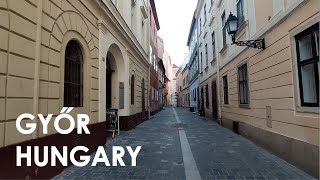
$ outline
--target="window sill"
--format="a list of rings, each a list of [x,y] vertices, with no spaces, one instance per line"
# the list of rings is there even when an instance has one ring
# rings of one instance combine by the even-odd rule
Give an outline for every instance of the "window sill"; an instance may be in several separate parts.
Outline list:
[[[305,113],[309,113],[320,114],[320,112],[319,107],[296,107],[296,111],[298,112]]]
[[[215,58],[209,63],[213,66],[216,64],[216,58]]]
[[[214,4],[211,4],[209,11],[210,14],[213,8]]]
[[[207,32],[205,32],[203,36],[203,39],[205,39],[207,35]]]
[[[222,54],[225,52],[226,52],[227,48],[228,48],[228,44],[225,44],[222,48],[219,53]]]
[[[251,109],[250,106],[250,104],[239,104],[239,108],[246,109]]]
[[[246,20],[242,22],[239,27],[236,34],[236,38],[238,38],[239,35],[243,33],[241,32],[247,27],[248,23],[248,21]]]
[[[204,27],[207,21],[207,19],[205,19],[205,21],[203,23],[203,27]]]
[[[223,107],[226,108],[230,108],[230,104],[223,104]]]

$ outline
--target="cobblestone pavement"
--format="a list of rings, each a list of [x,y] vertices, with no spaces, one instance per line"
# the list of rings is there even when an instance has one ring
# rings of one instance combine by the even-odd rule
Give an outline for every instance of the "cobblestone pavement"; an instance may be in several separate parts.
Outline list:
[[[182,152],[179,131],[184,131],[188,141],[187,145],[190,146],[196,165],[197,169],[202,179],[289,179],[295,179],[300,180],[313,178],[277,157],[258,147],[248,140],[220,126],[211,120],[202,118],[182,108],[167,108],[154,116],[152,119],[147,121],[130,131],[122,132],[120,136],[108,141],[105,147],[110,162],[111,164],[111,146],[132,146],[133,148],[137,146],[143,146],[137,158],[137,167],[128,166],[124,167],[106,167],[101,163],[94,167],[88,166],[80,168],[78,167],[70,167],[53,179],[156,179],[192,179],[185,174],[185,169],[190,169],[189,165],[184,160],[189,158]],[[131,165],[131,160],[129,155],[125,155],[124,160],[125,164]],[[181,123],[175,118],[174,111],[176,111]]]

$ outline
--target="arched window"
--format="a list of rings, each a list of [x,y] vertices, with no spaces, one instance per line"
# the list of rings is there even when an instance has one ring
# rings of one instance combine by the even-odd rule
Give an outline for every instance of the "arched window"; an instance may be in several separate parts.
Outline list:
[[[65,52],[65,65],[64,86],[64,107],[82,107],[83,105],[83,57],[80,46],[79,45],[77,41],[73,40],[72,40],[67,44]]]
[[[134,83],[135,79],[133,74],[131,77],[131,104],[134,104],[134,98],[135,94],[134,96],[135,88],[134,90],[135,85],[135,81]]]
[[[142,81],[142,86],[141,84],[142,88],[142,110],[144,113],[145,109],[145,82],[143,78]]]

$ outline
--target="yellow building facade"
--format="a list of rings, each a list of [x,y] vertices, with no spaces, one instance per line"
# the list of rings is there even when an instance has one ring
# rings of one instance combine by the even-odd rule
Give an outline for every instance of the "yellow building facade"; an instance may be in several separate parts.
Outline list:
[[[11,149],[16,145],[37,144],[41,146],[44,142],[50,145],[65,145],[72,146],[78,143],[88,145],[92,152],[97,145],[105,144],[106,138],[106,109],[111,108],[118,109],[122,129],[128,130],[147,118],[148,100],[148,42],[148,4],[143,0],[127,3],[105,0],[1,0],[0,5],[0,144],[0,154],[9,162],[15,162]],[[58,116],[63,107],[75,107],[70,114],[75,118],[77,113],[90,115],[89,129],[92,135],[86,136],[77,136],[73,134],[66,136],[58,135],[53,125],[54,118]],[[29,135],[22,135],[16,128],[16,118],[23,113],[38,114],[54,114],[48,126],[48,135],[43,135],[41,123],[38,119],[33,120],[38,126],[36,131]],[[42,174],[41,170],[30,168],[26,174],[23,169],[16,170],[14,164],[9,163],[4,169],[8,172],[16,171],[17,178],[32,176],[46,178],[55,173]],[[61,121],[60,125],[65,128],[69,127],[68,121]],[[26,124],[29,120],[23,120],[22,127]]]

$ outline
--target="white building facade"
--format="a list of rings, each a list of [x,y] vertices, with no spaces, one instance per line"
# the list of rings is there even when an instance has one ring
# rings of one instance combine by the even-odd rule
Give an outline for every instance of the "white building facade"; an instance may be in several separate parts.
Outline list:
[[[189,33],[188,40],[187,44],[189,53],[189,69],[188,74],[189,88],[189,92],[190,106],[195,108],[193,109],[198,110],[200,105],[199,96],[199,61],[198,42],[197,21],[195,17],[193,17]]]

